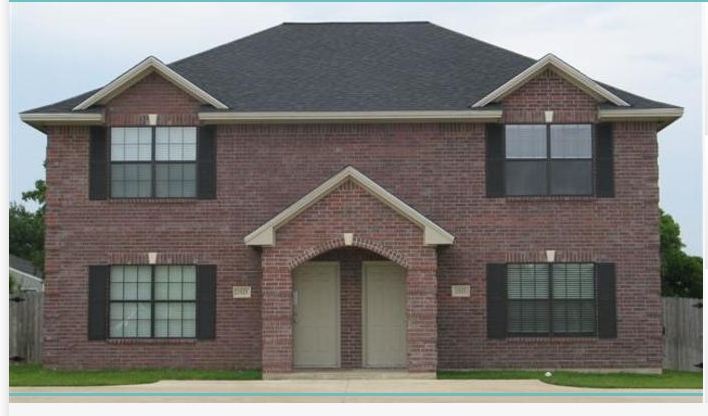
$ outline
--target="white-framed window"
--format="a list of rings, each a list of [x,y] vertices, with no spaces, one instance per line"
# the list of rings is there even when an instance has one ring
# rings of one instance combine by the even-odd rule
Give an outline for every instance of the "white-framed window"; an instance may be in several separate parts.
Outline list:
[[[196,198],[197,178],[197,127],[112,127],[110,131],[110,194],[112,198]]]
[[[196,338],[196,267],[192,265],[114,265],[110,267],[109,288],[109,338]]]
[[[506,195],[515,196],[560,195],[593,195],[593,139],[592,124],[507,124],[505,128],[505,183]]]
[[[507,314],[507,333],[511,336],[595,336],[597,323],[596,309],[595,268],[593,263],[529,263],[527,264],[508,264],[506,268]]]

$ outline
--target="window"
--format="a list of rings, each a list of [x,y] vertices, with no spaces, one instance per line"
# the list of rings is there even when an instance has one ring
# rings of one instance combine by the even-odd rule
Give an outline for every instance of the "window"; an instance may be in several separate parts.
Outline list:
[[[592,129],[590,124],[557,125],[505,125],[505,183],[506,195],[516,196],[533,195],[593,195],[593,150]]]
[[[116,265],[110,267],[109,286],[109,338],[196,338],[196,303],[196,266],[138,266]]]
[[[506,269],[507,317],[507,333],[512,336],[593,336],[596,332],[596,306],[594,265],[590,263],[557,263],[555,264],[508,264]]]
[[[541,263],[511,264],[489,263],[486,268],[487,334],[490,339],[503,339],[510,336],[543,336],[547,337],[580,336],[595,336],[599,338],[617,338],[616,278],[615,263]]]
[[[110,174],[110,195],[114,198],[171,198],[175,197],[188,198],[196,197],[197,181],[197,127],[115,127],[111,129],[110,159],[111,163]]]

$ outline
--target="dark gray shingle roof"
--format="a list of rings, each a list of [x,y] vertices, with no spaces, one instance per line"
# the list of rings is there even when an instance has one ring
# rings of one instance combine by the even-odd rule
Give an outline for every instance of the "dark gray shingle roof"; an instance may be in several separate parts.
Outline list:
[[[172,63],[169,67],[235,111],[352,111],[399,110],[463,110],[533,64],[535,60],[426,22],[400,22],[396,23],[286,23]],[[665,108],[674,106],[654,101],[605,85],[600,84],[636,108]],[[92,91],[64,101],[26,112],[67,112],[96,91]]]
[[[40,276],[41,274],[34,266],[30,261],[14,255],[9,253],[9,267],[22,272],[35,276]]]

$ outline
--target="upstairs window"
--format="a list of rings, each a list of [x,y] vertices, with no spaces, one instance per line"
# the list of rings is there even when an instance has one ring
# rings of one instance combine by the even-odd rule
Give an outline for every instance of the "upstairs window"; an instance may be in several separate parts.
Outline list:
[[[591,124],[569,124],[567,125],[505,125],[505,155],[504,174],[506,195],[513,196],[557,195],[593,195],[593,145]]]
[[[115,127],[110,129],[110,194],[112,198],[193,198],[197,196],[197,127]]]
[[[606,198],[615,197],[614,168],[613,123],[585,124],[508,124],[488,123],[486,127],[485,150],[485,181],[487,197],[494,198],[521,196],[592,196]]]

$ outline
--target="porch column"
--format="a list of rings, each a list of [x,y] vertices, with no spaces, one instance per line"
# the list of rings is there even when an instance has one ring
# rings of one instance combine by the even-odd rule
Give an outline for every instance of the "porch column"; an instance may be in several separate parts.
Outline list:
[[[409,268],[407,274],[407,305],[408,321],[407,325],[408,347],[408,372],[429,372],[436,371],[437,366],[437,259],[435,249],[427,247],[424,256]]]
[[[265,249],[263,254],[262,295],[262,369],[264,373],[288,372],[292,371],[292,282],[289,267],[281,265],[269,264],[266,257]]]

